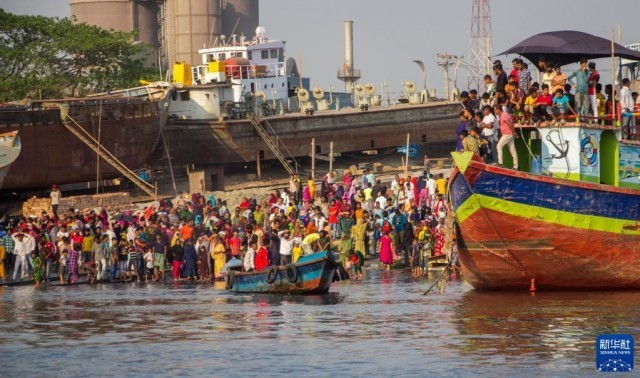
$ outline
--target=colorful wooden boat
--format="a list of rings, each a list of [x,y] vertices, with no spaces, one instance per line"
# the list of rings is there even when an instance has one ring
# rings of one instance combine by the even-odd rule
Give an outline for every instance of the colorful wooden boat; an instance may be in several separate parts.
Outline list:
[[[526,289],[534,278],[537,288],[574,289],[640,289],[640,143],[621,139],[620,128],[573,123],[560,127],[516,127],[520,137],[516,143],[520,169],[527,172],[489,165],[468,153],[453,153],[456,167],[449,181],[451,205],[457,224],[459,255],[464,278],[478,289]],[[509,153],[505,150],[505,165],[510,166]]]
[[[6,133],[0,133],[0,189],[2,189],[4,180],[13,164],[19,157],[22,146],[18,134],[18,130]]]
[[[333,256],[330,252],[323,251],[302,257],[295,263],[282,267],[270,267],[266,270],[247,272],[230,271],[226,278],[227,290],[239,293],[262,293],[285,294],[319,294],[328,292],[334,279],[334,274],[338,266]]]

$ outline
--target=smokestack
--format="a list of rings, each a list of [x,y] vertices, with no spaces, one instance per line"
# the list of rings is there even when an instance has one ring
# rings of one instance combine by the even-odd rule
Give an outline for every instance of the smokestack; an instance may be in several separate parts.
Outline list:
[[[344,31],[345,53],[345,68],[349,70],[348,74],[352,74],[353,66],[354,68],[353,61],[353,21],[344,21]]]
[[[338,79],[339,79],[345,82],[345,92],[350,93],[352,92],[353,86],[360,78],[360,72],[354,68],[353,57],[353,21],[344,21],[344,32],[345,54],[345,59],[341,69],[338,70]]]

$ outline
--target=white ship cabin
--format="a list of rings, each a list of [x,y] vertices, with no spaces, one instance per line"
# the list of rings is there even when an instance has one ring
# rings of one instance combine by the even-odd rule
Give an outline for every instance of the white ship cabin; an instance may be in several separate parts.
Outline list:
[[[295,90],[289,83],[289,78],[286,70],[285,55],[285,41],[266,39],[264,28],[258,27],[255,36],[251,39],[234,35],[227,39],[222,36],[217,39],[214,47],[199,50],[202,59],[201,64],[192,67],[184,63],[174,64],[173,81],[178,88],[170,108],[171,114],[175,117],[186,119],[199,119],[223,117],[233,117],[225,107],[224,102],[237,104],[245,101],[253,93],[253,100],[258,104],[263,103],[271,105],[272,109],[285,105]]]

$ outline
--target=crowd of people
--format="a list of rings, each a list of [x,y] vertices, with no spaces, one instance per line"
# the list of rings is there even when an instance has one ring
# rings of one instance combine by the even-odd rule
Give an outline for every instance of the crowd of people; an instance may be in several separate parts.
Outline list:
[[[104,281],[164,281],[166,271],[176,280],[192,280],[205,281],[222,278],[225,264],[236,258],[245,271],[261,270],[273,265],[286,265],[305,255],[327,250],[335,253],[354,278],[362,278],[364,260],[377,254],[383,269],[389,269],[398,260],[411,267],[414,276],[425,274],[429,257],[444,256],[447,207],[444,198],[448,184],[442,173],[436,177],[427,171],[417,176],[397,177],[384,184],[370,170],[355,176],[346,171],[339,178],[334,171],[324,175],[318,191],[311,177],[304,184],[298,175],[292,175],[288,189],[271,191],[268,198],[243,198],[236,208],[229,208],[226,201],[197,193],[182,193],[139,211],[116,211],[110,215],[105,209],[81,212],[77,209],[58,210],[61,193],[56,187],[52,188],[53,212],[14,219],[3,217],[0,223],[0,279],[5,283],[33,279],[37,287],[45,279],[56,279],[62,284],[77,283],[84,274],[87,282]]]
[[[553,126],[563,125],[570,119],[582,122],[592,123],[613,124],[612,116],[614,103],[625,139],[637,139],[636,130],[636,114],[640,111],[638,105],[638,93],[630,91],[630,79],[623,79],[619,94],[610,83],[603,88],[595,63],[584,59],[580,60],[578,69],[568,74],[564,73],[561,66],[541,57],[538,62],[538,69],[542,73],[540,82],[534,82],[527,65],[520,57],[512,60],[513,69],[507,74],[500,60],[496,60],[493,65],[494,76],[486,75],[484,79],[486,91],[479,96],[478,91],[474,89],[460,93],[462,108],[460,115],[461,122],[455,131],[459,140],[457,150],[474,152],[488,162],[502,165],[502,149],[507,146],[514,161],[514,170],[518,167],[514,141],[518,136],[513,125],[516,121],[526,125],[538,126],[544,122]]]

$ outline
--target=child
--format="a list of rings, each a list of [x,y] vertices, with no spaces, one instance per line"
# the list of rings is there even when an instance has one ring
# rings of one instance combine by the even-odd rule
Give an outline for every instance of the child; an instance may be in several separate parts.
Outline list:
[[[564,93],[563,89],[557,89],[555,93],[555,97],[553,99],[552,106],[547,107],[547,112],[553,117],[555,125],[564,125],[567,111],[571,111],[575,115],[576,113],[572,108],[569,103],[569,99]]]
[[[146,262],[146,266],[145,281],[146,283],[148,281],[148,277],[150,272],[152,273],[154,269],[154,256],[150,249],[147,249],[147,250],[144,255],[144,258]]]
[[[420,252],[421,248],[418,242],[418,237],[414,236],[412,244],[410,248],[410,258],[412,270],[412,277],[417,278],[420,276]]]
[[[301,243],[300,238],[296,237],[295,239],[294,237],[294,244],[292,250],[292,254],[293,262],[295,263],[301,257],[303,253],[302,249],[300,245]]]
[[[33,277],[35,284],[35,288],[39,288],[40,284],[41,283],[43,278],[42,271],[42,261],[40,257],[36,252],[35,250],[31,252],[32,261],[33,265]]]
[[[526,99],[524,105],[524,123],[527,125],[531,125],[532,121],[537,123],[539,120],[533,116],[534,110],[534,105],[537,101],[538,93],[534,87],[529,90],[529,95]]]
[[[488,98],[492,100],[495,94],[495,83],[491,76],[491,75],[488,74],[484,76],[484,81],[486,88],[487,94],[489,95]],[[482,99],[485,100],[485,97],[483,93]],[[482,107],[483,106],[479,107],[482,108]]]
[[[68,255],[68,251],[65,247],[65,249],[63,249],[61,255],[59,259],[59,273],[60,283],[63,284],[68,281],[69,277],[69,273],[67,269]]]
[[[365,257],[361,251],[354,251],[356,252],[352,252],[351,261],[353,267],[354,279],[363,279],[364,277],[363,273],[362,268],[364,264]]]

